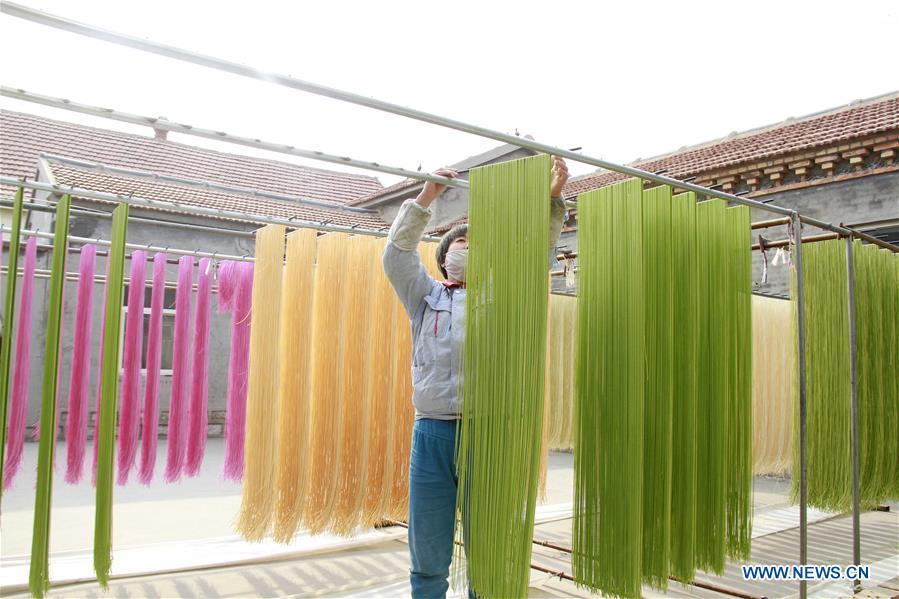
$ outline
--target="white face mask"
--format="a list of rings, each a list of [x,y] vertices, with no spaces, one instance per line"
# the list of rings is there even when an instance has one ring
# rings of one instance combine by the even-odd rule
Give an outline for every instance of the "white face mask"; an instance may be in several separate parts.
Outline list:
[[[467,256],[467,249],[457,250],[449,251],[446,255],[444,263],[444,267],[449,277],[462,283],[466,282]]]

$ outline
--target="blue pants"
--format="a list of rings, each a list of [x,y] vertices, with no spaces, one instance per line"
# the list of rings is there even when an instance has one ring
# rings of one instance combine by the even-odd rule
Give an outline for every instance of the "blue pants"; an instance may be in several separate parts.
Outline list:
[[[410,464],[409,489],[410,496],[409,507],[408,535],[411,558],[410,578],[413,598],[444,598],[448,588],[448,579],[454,544],[453,540],[457,490],[457,482],[455,458],[457,420],[445,421],[419,418],[414,424]],[[469,597],[475,597],[470,590]]]

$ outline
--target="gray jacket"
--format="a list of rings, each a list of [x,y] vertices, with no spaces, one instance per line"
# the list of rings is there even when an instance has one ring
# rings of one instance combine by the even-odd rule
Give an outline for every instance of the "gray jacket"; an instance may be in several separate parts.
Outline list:
[[[459,417],[459,399],[462,376],[461,357],[465,333],[465,306],[466,290],[462,288],[449,288],[429,276],[420,260],[417,247],[431,215],[431,209],[422,207],[412,199],[403,203],[391,227],[383,258],[384,270],[410,318],[412,329],[413,353],[412,363],[413,403],[417,419],[424,418],[443,420],[451,420]],[[565,213],[564,201],[555,198],[552,202],[550,232],[551,250],[554,251],[560,236]]]

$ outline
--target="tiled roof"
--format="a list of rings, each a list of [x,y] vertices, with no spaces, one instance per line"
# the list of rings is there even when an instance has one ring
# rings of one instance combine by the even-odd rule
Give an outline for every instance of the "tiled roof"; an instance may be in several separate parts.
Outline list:
[[[375,177],[349,174],[319,169],[278,161],[222,152],[150,137],[101,129],[49,119],[39,116],[4,110],[0,114],[0,169],[5,175],[34,177],[39,152],[55,154],[122,167],[151,171],[177,177],[196,179],[313,199],[344,203],[381,189],[382,185]]]
[[[685,149],[666,155],[630,164],[650,172],[666,171],[664,175],[680,179],[740,164],[772,158],[873,135],[882,132],[899,129],[899,92],[882,97],[796,120],[789,120],[763,129],[755,130]],[[627,177],[614,172],[600,172],[572,179],[564,188],[565,198],[571,198],[583,192],[605,186]]]
[[[370,229],[381,229],[387,226],[376,214],[361,214],[338,210],[319,209],[297,203],[201,189],[161,183],[136,178],[105,174],[71,167],[51,162],[50,167],[58,184],[127,195],[163,201],[183,203],[187,205],[250,213],[258,215],[318,222],[326,221],[332,224],[360,227]],[[153,209],[165,212],[176,212],[154,207]]]

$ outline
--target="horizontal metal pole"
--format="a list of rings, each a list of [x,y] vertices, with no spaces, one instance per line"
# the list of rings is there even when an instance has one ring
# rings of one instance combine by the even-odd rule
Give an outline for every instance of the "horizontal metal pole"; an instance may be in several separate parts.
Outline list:
[[[163,252],[168,254],[186,256],[205,257],[217,260],[225,260],[253,262],[254,258],[247,256],[240,256],[221,253],[196,250],[188,250],[145,244],[126,243],[125,248],[135,250],[143,250],[149,252]],[[89,244],[107,247],[111,245],[111,241],[98,238],[93,239],[69,235],[67,240],[74,243]],[[47,239],[54,239],[54,233],[25,229],[20,229],[21,235]],[[11,232],[10,228],[4,225],[0,225],[0,232]]]
[[[879,239],[868,234],[854,229],[850,229],[852,236],[872,244],[899,254],[899,247]]]
[[[103,118],[174,132],[186,135],[219,141],[319,161],[425,181],[430,181],[454,187],[467,188],[467,181],[453,179],[432,174],[383,165],[376,162],[363,161],[344,156],[339,156],[313,150],[302,149],[289,145],[238,136],[223,132],[177,123],[164,119],[131,114],[100,107],[96,107],[78,103],[66,99],[40,95],[25,90],[2,86],[0,90],[0,95],[7,97]],[[6,8],[7,4],[3,2],[0,7]],[[328,209],[339,209],[329,205]]]
[[[46,153],[40,153],[41,157],[53,162],[75,167],[79,169],[111,175],[117,175],[148,180],[158,183],[190,187],[206,190],[280,201],[311,206],[324,209],[367,214],[377,214],[377,210],[347,206],[338,202],[332,202],[264,191],[245,187],[224,185],[212,182],[171,176],[154,172],[113,166],[91,161],[72,158]]]
[[[255,234],[251,231],[246,231],[238,229],[230,229],[208,225],[201,225],[140,217],[129,214],[128,221],[133,222],[150,223],[154,225],[163,225],[167,228],[175,228],[189,230],[195,230],[239,237],[254,238]],[[50,213],[56,213],[56,201],[52,198],[48,198],[46,203],[38,203],[34,201],[23,201],[23,210]],[[106,220],[112,219],[112,212],[74,207],[69,209],[71,214]],[[0,199],[0,207],[13,207],[14,201]]]
[[[790,217],[795,210],[752,200],[639,169],[576,153],[572,151],[437,115],[284,75],[270,72],[222,59],[189,51],[184,49],[103,29],[98,27],[36,10],[11,2],[3,2],[0,9],[6,14],[59,29],[178,60],[354,104],[499,141],[538,152],[551,154],[612,171],[735,203]],[[799,215],[800,221],[827,230],[847,234],[848,229],[809,217]],[[145,121],[140,124],[153,124]]]
[[[57,185],[4,175],[0,175],[0,184],[12,186],[20,186],[30,189],[60,194],[70,194],[75,197],[94,199],[114,203],[122,203],[142,208],[163,209],[184,214],[222,218],[255,223],[262,225],[279,224],[293,229],[306,228],[327,232],[340,232],[381,237],[386,237],[388,230],[377,230],[292,219],[260,216],[246,213],[194,206],[186,206],[180,203],[142,198],[135,196],[101,192],[70,186]],[[422,237],[426,241],[439,241],[438,237]]]

